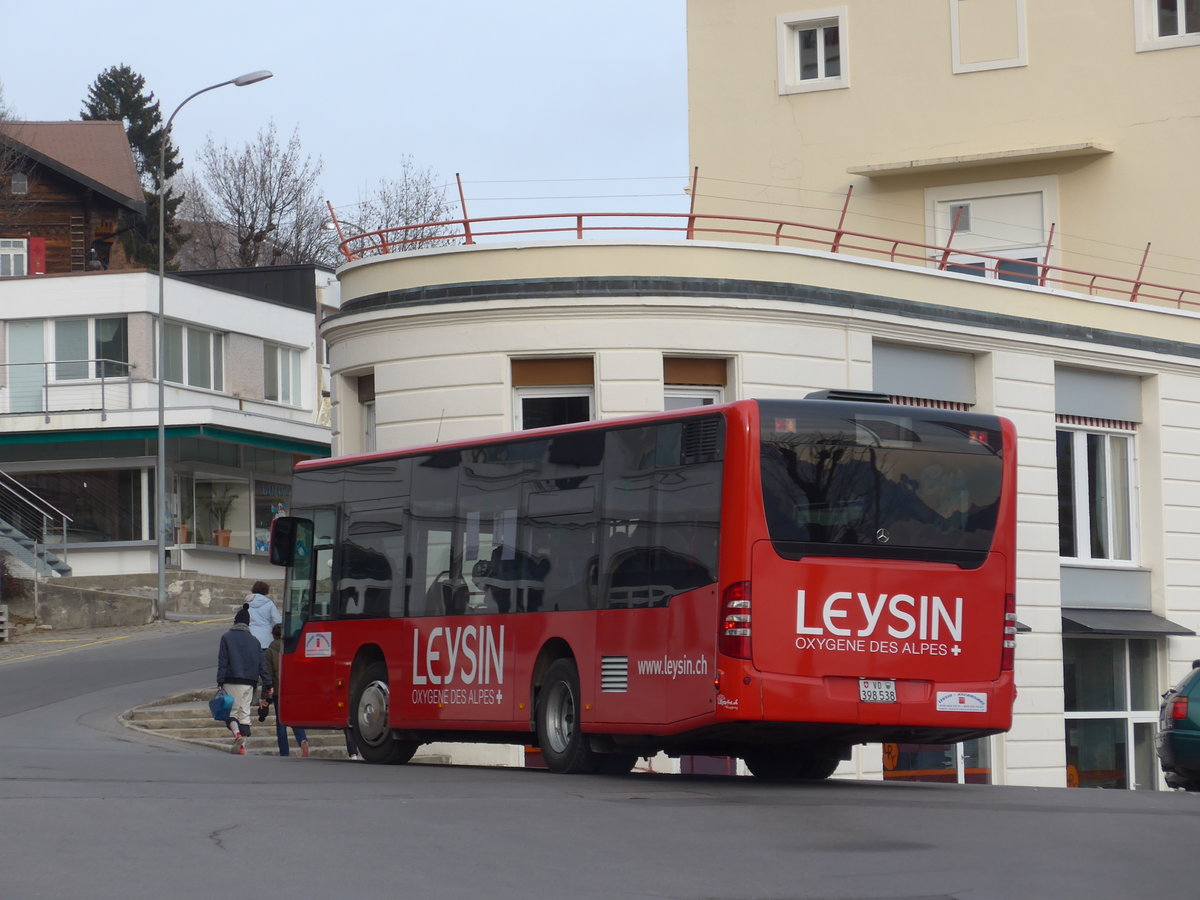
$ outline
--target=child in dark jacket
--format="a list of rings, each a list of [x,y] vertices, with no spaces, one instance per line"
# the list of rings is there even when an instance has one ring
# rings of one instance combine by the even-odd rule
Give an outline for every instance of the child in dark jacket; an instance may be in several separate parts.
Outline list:
[[[268,697],[273,693],[273,682],[260,643],[249,631],[250,614],[248,605],[244,604],[235,616],[234,625],[222,636],[219,648],[216,682],[233,698],[233,704],[227,724],[233,736],[231,752],[245,755],[245,739],[250,735],[250,710],[255,687],[260,680]]]

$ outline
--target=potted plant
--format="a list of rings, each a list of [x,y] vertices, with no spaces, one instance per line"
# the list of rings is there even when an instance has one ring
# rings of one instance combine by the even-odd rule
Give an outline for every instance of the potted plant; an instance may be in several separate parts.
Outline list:
[[[214,542],[217,546],[228,547],[230,542],[231,530],[226,528],[226,522],[233,504],[238,499],[238,494],[232,492],[227,488],[222,488],[219,494],[214,491],[208,501],[209,512],[217,526],[213,533]]]

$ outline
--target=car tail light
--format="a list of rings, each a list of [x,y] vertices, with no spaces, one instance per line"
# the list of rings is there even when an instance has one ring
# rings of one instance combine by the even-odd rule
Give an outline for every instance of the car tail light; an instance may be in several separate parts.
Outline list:
[[[1015,640],[1017,629],[1016,603],[1014,594],[1008,592],[1004,599],[1004,621],[1001,666],[1002,671],[1013,671],[1015,662]]]
[[[722,603],[718,648],[721,653],[730,656],[747,659],[751,658],[751,607],[749,582],[738,582],[729,585],[724,592]]]
[[[1188,696],[1176,696],[1171,703],[1171,719],[1175,721],[1184,720],[1188,718]]]

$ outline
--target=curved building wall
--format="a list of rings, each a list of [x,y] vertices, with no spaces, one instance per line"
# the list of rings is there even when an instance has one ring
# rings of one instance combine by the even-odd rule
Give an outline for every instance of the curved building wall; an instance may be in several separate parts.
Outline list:
[[[1200,530],[1200,435],[1190,423],[1200,421],[1200,315],[910,267],[776,247],[697,243],[625,243],[617,241],[465,246],[366,259],[342,267],[342,310],[324,323],[333,386],[335,454],[365,450],[366,418],[373,407],[375,444],[381,449],[510,431],[516,427],[514,361],[564,358],[589,361],[596,419],[662,410],[664,356],[724,361],[724,399],[798,397],[820,388],[875,389],[937,402],[955,402],[1012,418],[1020,435],[1019,618],[1030,630],[1018,639],[1018,703],[1013,731],[993,743],[992,769],[997,782],[1060,786],[1069,780],[1064,725],[1063,607],[1071,605],[1072,585],[1137,585],[1131,600],[1119,591],[1096,604],[1135,606],[1200,632],[1200,554],[1191,535]],[[1067,565],[1060,556],[1057,448],[1064,369],[1099,378],[1119,376],[1132,392],[1136,431],[1135,554],[1124,564]],[[1156,636],[1155,678],[1160,689],[1177,678],[1200,653],[1200,638],[1186,634]],[[858,757],[859,771],[878,772],[879,762]],[[922,374],[922,358],[947,358]],[[1131,743],[1147,733],[1137,724]]]

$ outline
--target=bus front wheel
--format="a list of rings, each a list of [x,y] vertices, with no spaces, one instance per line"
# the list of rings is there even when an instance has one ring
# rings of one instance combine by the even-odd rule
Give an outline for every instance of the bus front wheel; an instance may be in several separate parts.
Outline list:
[[[581,706],[580,702],[578,669],[571,659],[558,659],[548,669],[537,696],[536,721],[538,742],[547,768],[556,773],[573,774],[595,773],[599,765],[598,757],[590,748],[580,726],[579,717]]]
[[[375,661],[357,670],[352,682],[351,709],[351,729],[360,754],[368,762],[384,764],[400,764],[408,762],[415,753],[419,745],[414,742],[394,740],[388,724],[390,696],[386,664],[381,661]]]

